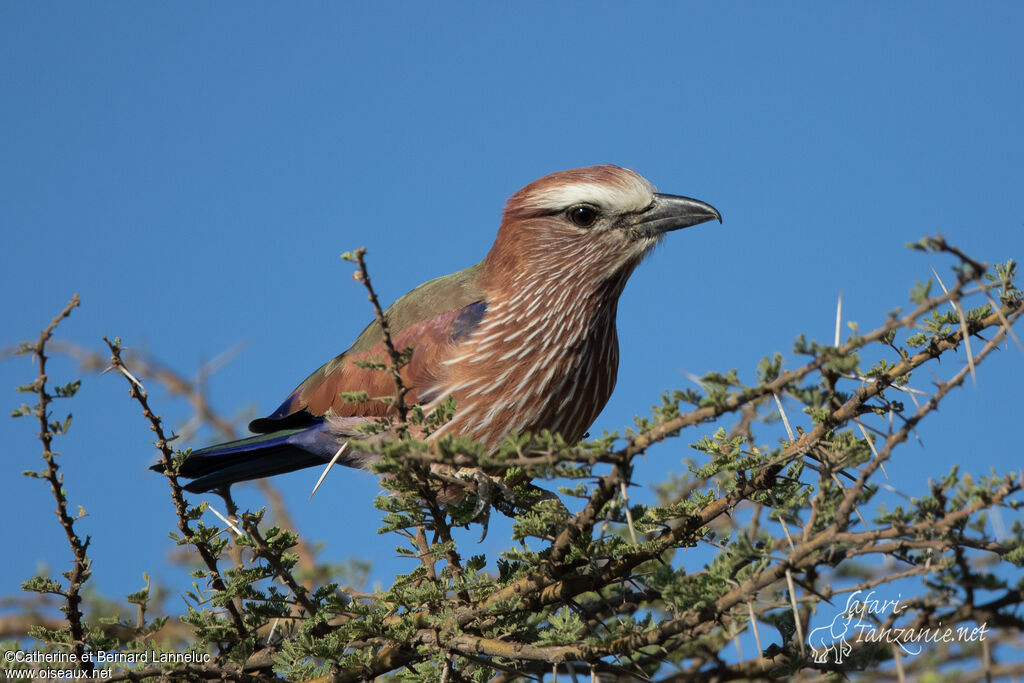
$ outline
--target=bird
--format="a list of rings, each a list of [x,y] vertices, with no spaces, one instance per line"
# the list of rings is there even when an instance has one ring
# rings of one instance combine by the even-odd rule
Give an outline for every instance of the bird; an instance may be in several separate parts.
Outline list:
[[[494,451],[509,433],[560,433],[569,444],[581,439],[605,406],[615,387],[619,356],[616,322],[618,301],[631,273],[668,232],[723,218],[712,205],[687,197],[662,193],[635,171],[612,164],[557,171],[532,182],[508,197],[494,243],[480,263],[422,284],[398,299],[384,312],[396,349],[413,348],[401,375],[409,403],[420,404],[426,414],[451,397],[456,402],[454,416],[426,438],[434,440],[446,434],[468,436]],[[271,414],[248,424],[254,436],[193,451],[179,466],[177,475],[190,480],[184,490],[200,494],[238,483],[338,461],[353,468],[371,469],[374,450],[359,443],[367,438],[365,424],[395,413],[391,403],[373,399],[353,401],[345,392],[365,392],[366,397],[390,396],[395,392],[391,375],[358,362],[387,357],[381,325],[373,320],[348,349],[313,372]]]

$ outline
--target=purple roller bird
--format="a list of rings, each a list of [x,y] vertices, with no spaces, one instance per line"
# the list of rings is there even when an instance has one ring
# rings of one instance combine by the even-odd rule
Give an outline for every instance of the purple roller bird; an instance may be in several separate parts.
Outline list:
[[[476,265],[423,284],[397,300],[385,313],[397,348],[414,347],[410,361],[401,372],[411,400],[423,405],[427,412],[451,395],[458,405],[453,418],[429,438],[446,434],[467,435],[494,449],[509,432],[559,432],[571,444],[582,437],[608,401],[616,381],[618,358],[616,316],[618,299],[632,271],[665,233],[722,217],[711,205],[685,197],[657,193],[649,182],[631,170],[609,165],[556,172],[533,182],[509,197],[495,242],[486,257]],[[394,393],[390,374],[363,368],[352,362],[386,356],[381,327],[372,322],[349,349],[308,376],[271,415],[253,421],[248,428],[258,436],[197,450],[180,466],[179,475],[194,480],[184,488],[193,492],[209,491],[238,482],[327,464],[345,443],[341,464],[366,468],[374,456],[359,447],[359,426],[394,410],[383,401],[348,402],[342,393],[362,391],[373,398]]]

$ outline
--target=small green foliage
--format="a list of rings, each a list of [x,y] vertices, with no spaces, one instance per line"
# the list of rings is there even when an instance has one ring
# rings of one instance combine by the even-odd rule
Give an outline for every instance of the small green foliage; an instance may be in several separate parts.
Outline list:
[[[530,510],[519,515],[515,518],[513,527],[512,540],[517,541],[532,537],[544,539],[553,537],[555,529],[564,522],[567,516],[565,507],[558,500],[543,500],[536,504]]]
[[[896,366],[892,364],[887,360],[883,358],[878,361],[875,365],[865,372],[865,376],[870,377],[875,377],[879,378],[886,377]]]
[[[363,369],[375,371],[384,371],[388,369],[388,365],[384,363],[379,354],[376,354],[372,360],[365,360],[356,358],[351,359],[351,363],[357,367]]]
[[[637,530],[647,533],[660,528],[668,528],[667,522],[687,518],[713,501],[716,497],[713,490],[693,490],[686,499],[665,505],[648,507],[643,516],[636,521]]]
[[[350,251],[343,252],[340,256],[341,259],[349,262],[356,263],[358,259],[365,255],[366,251],[365,247],[361,247],[354,250]]]
[[[434,408],[434,410],[424,418],[420,424],[423,428],[426,434],[430,434],[449,422],[454,416],[457,409],[457,403],[452,396],[448,396]]]
[[[764,458],[756,453],[744,453],[743,447],[746,443],[746,437],[742,436],[728,437],[724,429],[720,427],[712,437],[704,437],[690,446],[713,457],[711,462],[703,467],[690,467],[690,471],[697,477],[703,479],[709,479],[722,472],[740,472],[756,467],[764,462]]]
[[[909,298],[911,302],[919,306],[929,298],[933,283],[931,279],[929,279],[924,282],[916,281],[914,286],[910,292]]]
[[[33,382],[17,386],[15,390],[20,393],[38,393],[40,389],[46,385],[41,379],[37,378]]]
[[[998,293],[1000,302],[1004,304],[1014,304],[1020,301],[1022,297],[1022,293],[1016,286],[1014,281],[1017,274],[1016,262],[1012,259],[1010,259],[1004,263],[996,263],[993,267],[994,273],[987,273],[983,276],[987,281],[999,284]]]
[[[179,528],[170,534],[183,556],[200,558],[191,588],[166,590],[149,582],[86,621],[79,636],[68,628],[31,628],[40,650],[67,652],[76,645],[120,653],[182,651],[210,656],[200,671],[167,664],[129,674],[141,680],[215,678],[261,681],[314,679],[431,681],[537,677],[572,663],[574,676],[586,678],[588,665],[603,675],[654,679],[671,669],[698,677],[743,678],[752,675],[747,663],[722,654],[755,617],[766,656],[754,674],[780,680],[807,674],[892,673],[889,649],[858,644],[846,664],[813,665],[805,643],[800,645],[790,599],[798,599],[803,627],[822,626],[857,586],[895,591],[894,570],[905,577],[898,590],[913,593],[910,581],[922,580],[907,617],[928,624],[1016,618],[1024,581],[1006,567],[1024,568],[1024,532],[1018,476],[979,473],[971,462],[931,481],[881,479],[881,468],[934,409],[905,412],[896,389],[915,383],[920,406],[938,395],[913,372],[928,363],[929,380],[950,391],[939,357],[959,359],[960,314],[947,303],[929,306],[908,336],[896,310],[878,330],[853,333],[841,348],[798,337],[793,347],[803,365],[787,365],[779,352],[762,357],[748,386],[737,370],[705,373],[698,389],[668,390],[631,429],[572,444],[552,431],[510,433],[493,449],[464,436],[443,435],[424,443],[409,434],[434,434],[458,413],[451,396],[430,413],[410,405],[405,425],[394,414],[363,427],[361,450],[373,456],[384,494],[377,498],[381,534],[391,534],[406,569],[374,590],[364,588],[369,565],[306,563],[315,552],[265,512],[226,507],[242,534],[213,519],[207,503],[178,507]],[[956,257],[956,302],[977,339],[976,360],[984,361],[983,344],[1001,329],[987,295],[967,287],[982,271],[940,238],[928,238],[913,248]],[[23,583],[26,592],[60,604],[68,615],[73,582],[89,579],[86,565],[60,579],[38,576]],[[983,275],[1004,316],[1015,322],[1021,295],[1012,282],[1017,266],[1011,261]],[[21,405],[15,416],[44,416],[49,439],[71,425],[38,406]],[[636,484],[652,471],[661,472],[688,452],[684,465],[655,485],[653,503]],[[364,371],[391,373],[391,358],[352,361]],[[394,403],[395,397],[349,392],[345,401]],[[75,381],[53,389],[53,398],[72,398],[80,386]],[[46,448],[44,469],[26,475],[50,479],[55,454]],[[368,284],[362,249],[342,256],[361,265],[357,278]],[[911,292],[917,304],[930,302],[931,280]],[[184,617],[149,616],[185,600]],[[791,435],[779,422],[775,399],[785,400]],[[510,530],[511,542],[494,554],[481,552]],[[174,470],[190,454],[165,450]],[[39,378],[21,388],[28,394],[46,389]],[[949,652],[962,663],[975,656],[966,650]],[[669,444],[687,434],[691,451]],[[488,546],[475,542],[489,521]],[[409,360],[408,347],[397,353],[398,365]]]
[[[705,394],[699,405],[705,407],[724,408],[730,396],[735,395],[729,389],[742,386],[736,368],[724,374],[713,372],[708,373],[701,377],[700,382]]]
[[[567,608],[561,608],[549,618],[547,626],[538,633],[538,645],[563,645],[575,643],[584,627],[582,620],[575,612]]]
[[[976,323],[992,314],[993,309],[990,304],[985,303],[981,305],[966,311],[965,316],[968,323]]]
[[[42,576],[37,576],[22,583],[21,588],[22,590],[40,593],[47,593],[57,595],[64,595],[63,589],[60,583],[50,578]]]
[[[783,355],[777,352],[770,357],[766,355],[759,363],[756,371],[756,375],[759,385],[767,384],[776,380],[780,375],[783,363]]]
[[[13,410],[10,415],[13,418],[29,416],[35,414],[35,409],[31,408],[27,404],[22,404],[20,407]]]
[[[125,599],[127,603],[142,605],[148,604],[149,596],[149,589],[148,587],[138,591],[127,595]]]
[[[929,340],[929,335],[922,332],[909,336],[904,343],[913,348],[918,348],[925,345]]]
[[[81,381],[76,379],[63,385],[54,387],[54,393],[56,398],[70,398],[76,395],[81,386]]]

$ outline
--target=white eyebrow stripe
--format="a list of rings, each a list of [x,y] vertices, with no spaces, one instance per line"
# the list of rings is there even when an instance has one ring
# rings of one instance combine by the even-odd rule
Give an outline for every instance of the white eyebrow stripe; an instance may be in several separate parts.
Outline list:
[[[611,212],[622,213],[642,210],[651,204],[655,190],[647,181],[639,177],[635,177],[616,184],[588,182],[581,182],[555,186],[536,191],[529,199],[529,207],[559,210],[580,203],[593,204]]]

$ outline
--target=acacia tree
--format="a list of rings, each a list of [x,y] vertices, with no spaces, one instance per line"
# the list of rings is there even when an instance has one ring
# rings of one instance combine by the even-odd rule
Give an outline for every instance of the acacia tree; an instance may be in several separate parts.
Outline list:
[[[1013,261],[989,269],[939,236],[909,246],[953,259],[953,281],[914,285],[910,312],[891,311],[875,329],[850,335],[826,345],[797,338],[790,362],[778,353],[766,356],[746,380],[738,371],[706,374],[695,389],[667,392],[651,414],[624,431],[573,445],[549,433],[509,437],[496,454],[464,438],[443,437],[428,444],[409,435],[437,428],[458,406],[430,414],[404,403],[399,369],[409,352],[392,346],[375,367],[395,377],[396,416],[374,428],[391,436],[379,445],[382,524],[414,568],[371,594],[338,583],[336,570],[316,566],[268,489],[277,524],[264,522],[264,511],[239,510],[226,490],[224,521],[210,525],[207,504],[187,501],[174,472],[188,452],[175,452],[141,380],[164,382],[189,395],[197,414],[230,438],[232,429],[197,392],[165,369],[123,358],[119,340],[108,341],[110,363],[124,378],[155,434],[178,522],[176,542],[203,562],[185,614],[174,620],[153,616],[149,589],[126,597],[138,609],[135,620],[101,624],[83,610],[82,587],[89,575],[88,540],[79,537],[50,442],[68,426],[52,417],[52,400],[74,396],[77,383],[51,388],[45,373],[46,348],[57,325],[79,303],[75,298],[36,341],[21,348],[38,359],[39,377],[26,387],[39,401],[15,412],[39,418],[45,469],[27,474],[49,481],[75,562],[62,581],[40,576],[24,583],[25,590],[57,597],[65,617],[27,628],[38,650],[74,654],[48,667],[103,668],[108,680],[179,679],[356,681],[382,677],[423,681],[497,681],[558,676],[660,681],[856,677],[904,679],[955,672],[960,681],[1024,674],[1011,653],[1020,646],[1024,530],[1018,518],[993,537],[987,515],[1019,507],[1021,482],[1017,472],[975,479],[958,471],[927,472],[929,493],[894,505],[884,466],[951,392],[998,348],[1019,342],[1012,328],[1024,310]],[[698,453],[688,471],[660,482],[655,505],[630,504],[627,488],[642,468],[648,477],[658,464],[639,459],[651,446],[687,435]],[[470,554],[458,543],[457,527],[485,525],[490,509],[514,519],[511,543],[497,558]],[[170,661],[94,664],[88,654],[102,649],[126,654],[177,651]],[[380,322],[386,327],[360,251],[352,255]],[[952,355],[966,360],[954,373],[935,361]],[[779,444],[764,441],[779,422],[786,432]],[[918,376],[927,365],[935,380],[927,385]]]

